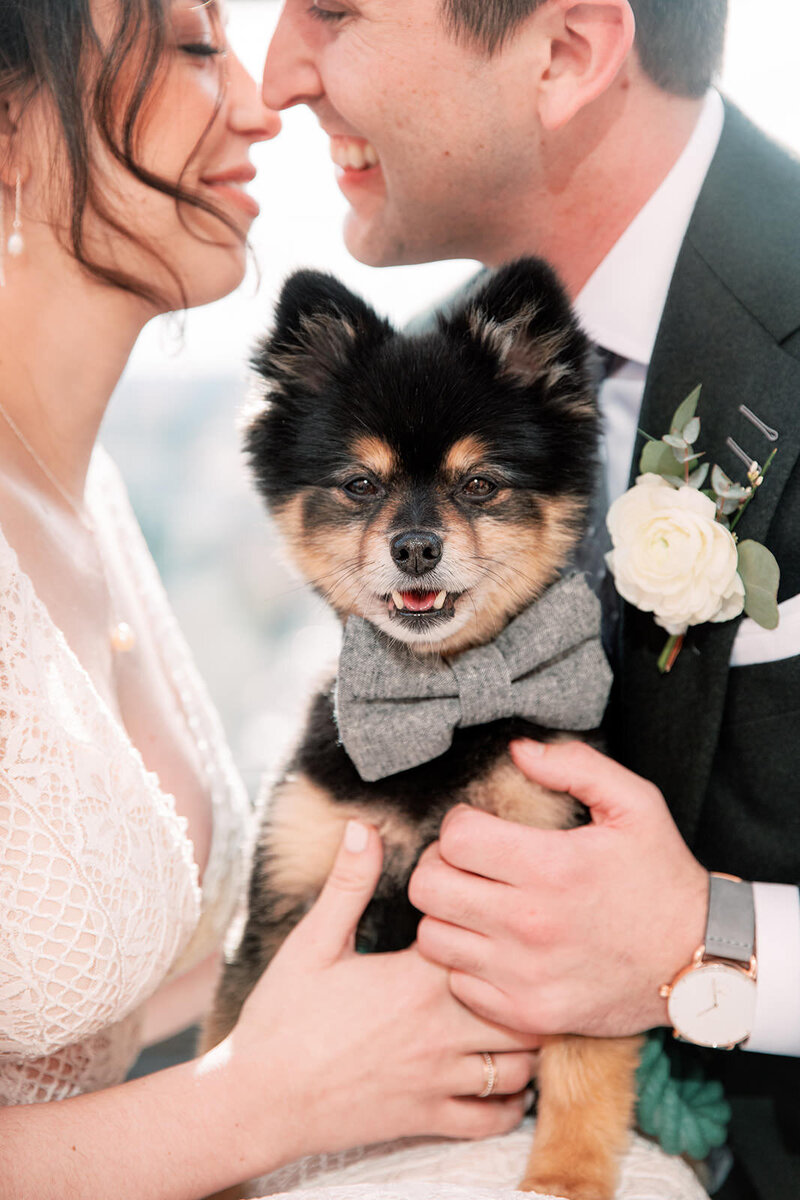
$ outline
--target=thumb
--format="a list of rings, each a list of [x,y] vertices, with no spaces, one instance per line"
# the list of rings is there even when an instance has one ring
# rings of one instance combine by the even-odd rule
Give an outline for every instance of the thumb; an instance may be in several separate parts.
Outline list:
[[[630,816],[651,812],[664,804],[663,797],[655,786],[587,744],[577,741],[545,744],[526,739],[511,743],[511,756],[518,768],[530,779],[554,791],[568,793],[588,807],[596,824],[616,824],[626,821]]]
[[[359,921],[376,887],[382,866],[383,854],[381,839],[374,827],[350,819],[346,826],[344,835],[331,871],[315,904],[295,930],[295,945],[300,942],[319,960],[331,964],[346,952],[354,949],[355,932]]]

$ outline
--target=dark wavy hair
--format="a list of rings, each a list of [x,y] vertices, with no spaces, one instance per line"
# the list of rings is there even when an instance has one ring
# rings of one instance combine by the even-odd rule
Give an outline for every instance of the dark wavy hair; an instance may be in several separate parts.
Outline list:
[[[629,0],[636,19],[636,48],[643,70],[663,90],[692,98],[702,96],[719,71],[722,60],[729,0]],[[454,33],[473,39],[490,53],[496,51],[545,0],[442,0],[445,16]]]
[[[23,106],[36,95],[44,93],[51,103],[64,150],[65,177],[52,183],[64,187],[58,210],[66,212],[65,241],[77,261],[94,277],[158,305],[175,306],[143,278],[102,265],[88,257],[83,219],[92,210],[112,232],[136,245],[166,270],[184,307],[187,299],[180,277],[147,242],[134,236],[122,225],[96,180],[91,145],[96,133],[112,156],[137,180],[174,199],[179,208],[184,204],[212,214],[238,237],[242,237],[233,223],[207,200],[183,188],[182,176],[207,134],[222,101],[222,81],[217,107],[177,182],[154,175],[139,161],[138,137],[142,116],[157,84],[167,45],[167,17],[170,0],[118,0],[118,21],[109,42],[103,45],[92,21],[89,0],[0,0],[0,101],[18,96]],[[133,72],[121,70],[129,62],[136,68]]]

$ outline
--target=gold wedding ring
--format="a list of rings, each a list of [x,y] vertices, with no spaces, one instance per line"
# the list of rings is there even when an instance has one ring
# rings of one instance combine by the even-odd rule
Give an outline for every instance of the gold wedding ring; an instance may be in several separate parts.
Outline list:
[[[486,1098],[492,1095],[495,1089],[497,1082],[497,1068],[492,1054],[487,1052],[482,1052],[481,1056],[483,1064],[484,1078],[484,1085],[482,1090],[477,1094],[477,1098]]]

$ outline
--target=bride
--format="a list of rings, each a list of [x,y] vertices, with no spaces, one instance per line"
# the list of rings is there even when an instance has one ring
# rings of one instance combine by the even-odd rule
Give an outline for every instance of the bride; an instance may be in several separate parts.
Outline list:
[[[241,282],[255,203],[248,193],[250,146],[275,136],[280,125],[227,43],[221,0],[4,0],[0,12],[0,835],[0,1198],[112,1197],[190,1200],[311,1154],[415,1133],[475,1138],[510,1130],[521,1118],[534,1040],[485,1024],[450,997],[445,974],[412,951],[370,960],[354,955],[351,936],[380,871],[380,839],[365,826],[352,826],[324,894],[253,994],[233,1034],[205,1058],[123,1083],[141,1045],[195,1019],[211,997],[222,935],[239,897],[249,808],[213,712],[172,616],[113,464],[96,443],[102,416],[140,330],[156,313],[215,300]],[[481,1101],[485,1053],[496,1055],[497,1094]]]

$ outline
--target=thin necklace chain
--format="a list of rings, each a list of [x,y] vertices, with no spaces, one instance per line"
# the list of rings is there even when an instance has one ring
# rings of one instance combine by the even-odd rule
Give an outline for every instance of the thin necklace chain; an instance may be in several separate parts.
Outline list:
[[[0,400],[0,413],[8,426],[34,462],[74,513],[80,522],[94,537],[96,532],[93,523],[83,512],[41,457],[12,417]]]
[[[75,515],[80,523],[90,535],[94,544],[106,590],[113,607],[114,601],[113,594],[102,553],[97,543],[97,532],[93,522],[79,507],[52,471],[43,460],[0,400],[0,413],[7,425],[34,462]],[[118,653],[128,653],[135,647],[136,636],[130,625],[124,621],[115,621],[109,632],[111,648]]]

